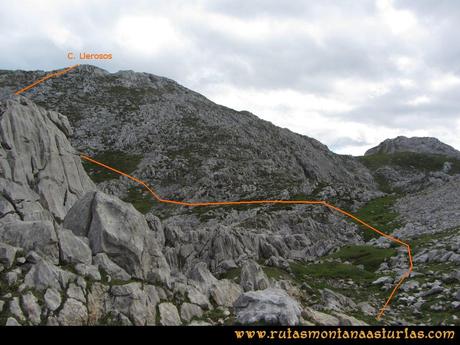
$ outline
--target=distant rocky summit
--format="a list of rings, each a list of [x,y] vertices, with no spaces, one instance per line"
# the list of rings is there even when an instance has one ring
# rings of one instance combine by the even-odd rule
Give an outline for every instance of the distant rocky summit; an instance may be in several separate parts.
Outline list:
[[[391,154],[401,152],[412,152],[424,154],[437,154],[460,159],[460,151],[459,151],[435,138],[429,137],[413,137],[409,138],[404,136],[399,136],[393,139],[387,139],[385,140],[377,146],[366,151],[365,155],[382,154]]]
[[[164,77],[127,71],[112,74],[92,66],[83,66],[30,90],[26,96],[11,96],[18,89],[45,75],[42,71],[0,71],[0,325],[216,325],[229,324],[346,325],[418,323],[431,324],[459,324],[460,242],[460,161],[449,146],[430,138],[388,140],[362,157],[338,156],[317,140],[283,130],[247,112],[239,112],[216,104]],[[147,182],[164,198],[193,201],[265,199],[326,200],[358,215],[367,222],[412,244],[416,279],[408,279],[380,322],[374,317],[400,276],[406,272],[409,264],[405,248],[399,248],[322,205],[288,205],[218,206],[207,208],[190,208],[156,203],[137,183],[79,159],[80,151]]]

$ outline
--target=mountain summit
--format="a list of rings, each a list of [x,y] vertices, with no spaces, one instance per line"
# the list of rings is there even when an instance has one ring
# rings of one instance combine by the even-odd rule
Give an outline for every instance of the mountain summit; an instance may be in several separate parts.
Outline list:
[[[457,150],[433,137],[413,137],[409,138],[404,136],[399,136],[393,139],[387,139],[377,146],[366,151],[365,155],[371,155],[379,153],[384,154],[391,154],[401,152],[410,152],[426,154],[437,154],[460,159],[460,151]]]

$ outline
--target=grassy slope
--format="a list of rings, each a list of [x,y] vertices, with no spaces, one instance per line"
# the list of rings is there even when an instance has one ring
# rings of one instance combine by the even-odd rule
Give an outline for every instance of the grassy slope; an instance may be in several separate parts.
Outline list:
[[[367,156],[363,156],[358,158],[361,162],[371,170],[375,170],[384,166],[390,166],[408,169],[414,169],[425,172],[438,171],[442,169],[445,162],[452,162],[452,167],[448,174],[453,174],[460,173],[460,160],[442,155],[432,154],[424,154],[409,152],[399,152],[392,154],[376,154]]]

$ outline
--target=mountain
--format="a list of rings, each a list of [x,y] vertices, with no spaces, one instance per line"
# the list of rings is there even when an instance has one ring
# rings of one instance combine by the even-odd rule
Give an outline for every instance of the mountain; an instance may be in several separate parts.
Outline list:
[[[460,151],[459,151],[435,138],[429,137],[416,137],[408,138],[403,136],[399,136],[393,139],[387,139],[377,146],[366,151],[365,155],[382,154],[392,154],[402,152],[411,152],[423,154],[440,155],[460,159]]]
[[[381,152],[358,157],[336,155],[318,141],[275,126],[247,112],[239,112],[214,103],[168,79],[149,74],[124,71],[112,74],[92,66],[81,66],[67,74],[48,80],[19,97],[11,93],[48,73],[41,71],[0,71],[0,324],[105,324],[146,325],[262,323],[293,324],[389,324],[408,323],[453,324],[458,301],[460,249],[459,175],[456,158],[415,148],[416,152]],[[325,200],[352,212],[375,227],[411,242],[417,279],[408,278],[380,322],[374,317],[409,264],[407,253],[323,205],[244,205],[197,208],[159,204],[135,182],[79,159],[82,152],[149,183],[163,198],[192,201],[232,200],[266,198]]]
[[[67,115],[75,130],[71,140],[74,147],[80,151],[107,161],[120,160],[116,165],[123,166],[123,155],[129,155],[133,161],[128,168],[157,189],[160,194],[172,198],[192,200],[221,200],[288,197],[301,194],[307,196],[320,186],[333,184],[343,189],[343,194],[374,189],[372,178],[364,167],[353,158],[334,154],[318,141],[275,126],[245,111],[239,112],[216,104],[171,80],[150,74],[125,71],[112,74],[92,66],[84,65],[59,78],[52,79],[42,87],[31,89],[30,96],[36,103]],[[40,77],[45,73],[15,72],[14,79],[10,73],[0,74],[0,85],[13,90],[19,86],[17,80],[24,84]]]

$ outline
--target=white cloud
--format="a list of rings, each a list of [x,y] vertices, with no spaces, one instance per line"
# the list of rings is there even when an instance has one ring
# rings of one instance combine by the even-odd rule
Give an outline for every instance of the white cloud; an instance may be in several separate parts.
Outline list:
[[[427,96],[426,95],[422,95],[408,101],[407,104],[413,106],[417,106],[425,104],[427,104],[431,103],[431,99]]]
[[[436,4],[385,0],[356,2],[292,0],[288,2],[266,1],[262,7],[255,2],[240,0],[221,2],[212,0],[190,1],[172,0],[168,1],[136,0],[65,1],[49,0],[37,1],[18,0],[0,2],[0,43],[9,50],[0,56],[0,67],[10,69],[53,69],[70,65],[65,55],[68,50],[114,53],[111,61],[93,63],[111,71],[130,69],[169,77],[226,106],[248,110],[276,124],[316,138],[340,153],[362,153],[369,147],[388,137],[400,135],[419,135],[435,136],[459,149],[460,99],[456,96],[460,91],[460,62],[457,58],[460,45],[451,35],[457,28],[459,19],[454,10],[443,10]]]
[[[460,85],[460,78],[457,76],[451,73],[447,74],[437,75],[434,79],[430,81],[430,86],[433,91],[437,91],[438,92],[447,90],[456,86]]]
[[[149,56],[160,54],[166,54],[170,51],[183,50],[187,45],[187,40],[174,26],[167,18],[148,15],[131,15],[121,17],[116,24],[114,35],[116,42],[122,49],[129,51],[134,54],[141,54]]]
[[[411,11],[407,10],[399,10],[394,7],[394,2],[391,0],[377,0],[377,6],[380,11],[381,17],[392,33],[398,35],[404,34],[409,35],[413,35],[415,30],[417,27],[417,20],[415,15]]]

